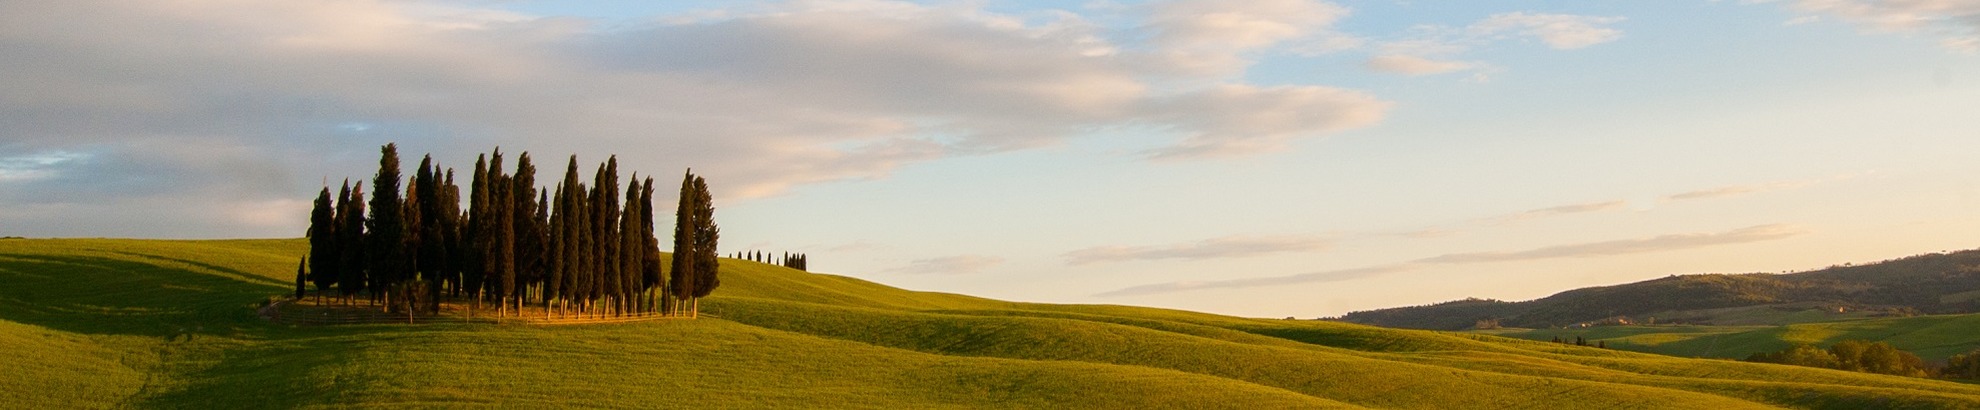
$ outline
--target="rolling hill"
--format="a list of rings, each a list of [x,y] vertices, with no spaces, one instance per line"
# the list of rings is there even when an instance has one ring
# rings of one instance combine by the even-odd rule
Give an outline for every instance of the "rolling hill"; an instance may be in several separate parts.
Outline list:
[[[8,352],[12,371],[0,376],[0,408],[478,407],[705,408],[1586,408],[1980,408],[1980,386],[1786,366],[1694,359],[1568,346],[1485,335],[1382,328],[1337,322],[1254,319],[1140,307],[1015,303],[951,294],[908,291],[848,277],[809,273],[745,261],[723,260],[723,287],[702,305],[711,318],[598,325],[393,324],[302,327],[270,324],[252,312],[257,304],[288,292],[295,259],[308,246],[301,240],[176,241],[95,239],[0,240],[0,351]]]
[[[1512,302],[1474,298],[1428,305],[1353,312],[1338,318],[1346,322],[1405,328],[1455,330],[1472,328],[1481,320],[1496,320],[1503,326],[1525,328],[1551,328],[1603,322],[1628,324],[1647,321],[1708,325],[1773,325],[1924,313],[1945,314],[1980,312],[1980,249],[1948,253],[1932,253],[1862,265],[1841,265],[1819,270],[1786,274],[1714,274],[1680,275],[1620,285],[1574,289],[1532,301]]]
[[[1772,326],[1633,325],[1562,329],[1504,329],[1478,331],[1482,333],[1534,340],[1571,339],[1580,335],[1591,343],[1602,341],[1613,348],[1688,357],[1745,358],[1754,353],[1778,351],[1796,344],[1827,346],[1845,340],[1883,341],[1933,362],[1942,362],[1950,356],[1980,349],[1980,314],[1959,314],[1814,322]]]

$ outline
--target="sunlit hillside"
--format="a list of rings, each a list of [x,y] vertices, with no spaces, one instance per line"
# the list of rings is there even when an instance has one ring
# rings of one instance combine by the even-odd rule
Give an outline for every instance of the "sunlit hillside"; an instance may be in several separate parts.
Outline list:
[[[1980,385],[1718,360],[1688,359],[1461,333],[1390,329],[1332,322],[1255,319],[1138,307],[1012,303],[960,295],[908,291],[857,279],[724,259],[721,288],[703,304],[704,318],[593,325],[460,324],[295,326],[269,324],[253,312],[260,303],[289,293],[296,259],[307,250],[302,240],[169,241],[84,239],[0,241],[0,350],[9,353],[10,372],[0,376],[0,408],[92,407],[263,408],[318,406],[449,407],[1150,408],[1768,408],[1980,408]]]

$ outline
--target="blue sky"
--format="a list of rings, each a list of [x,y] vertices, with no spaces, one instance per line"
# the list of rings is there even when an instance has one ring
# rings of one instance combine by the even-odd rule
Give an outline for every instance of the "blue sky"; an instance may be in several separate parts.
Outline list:
[[[1243,315],[1308,317],[1469,297],[1528,299],[1571,288],[1701,272],[1775,272],[1973,247],[1979,237],[1980,114],[1980,2],[1835,0],[1636,2],[1161,1],[1139,2],[974,2],[172,1],[142,3],[0,2],[0,144],[0,235],[204,238],[300,236],[310,197],[324,183],[369,176],[383,142],[460,168],[494,145],[556,163],[572,153],[589,165],[615,153],[628,172],[668,176],[692,166],[715,186],[726,249],[809,252],[814,269],[907,287],[1030,301],[1151,305]]]

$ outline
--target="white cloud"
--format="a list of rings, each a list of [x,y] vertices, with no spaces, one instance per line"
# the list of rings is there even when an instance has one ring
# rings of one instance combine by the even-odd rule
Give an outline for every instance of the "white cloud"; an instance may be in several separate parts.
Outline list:
[[[1312,283],[1337,282],[1378,276],[1409,271],[1414,268],[1407,265],[1386,265],[1373,267],[1314,272],[1282,276],[1210,281],[1185,281],[1153,284],[1130,287],[1102,293],[1094,295],[1103,297],[1114,296],[1135,296],[1195,290],[1214,289],[1247,288]]]
[[[1452,57],[1495,42],[1521,38],[1534,38],[1554,49],[1565,50],[1584,48],[1621,39],[1622,31],[1609,26],[1625,19],[1620,17],[1612,17],[1514,12],[1492,15],[1462,27],[1427,25],[1413,27],[1408,36],[1381,42],[1376,46],[1377,53],[1364,66],[1378,72],[1409,75],[1428,75],[1480,69],[1487,66],[1477,62],[1463,61]],[[1490,77],[1484,73],[1476,73],[1472,81],[1483,82]]]
[[[1376,71],[1390,73],[1410,75],[1426,75],[1447,73],[1471,69],[1475,64],[1461,61],[1434,60],[1426,58],[1408,55],[1383,55],[1374,57],[1367,61],[1366,66]]]
[[[1495,36],[1509,33],[1536,38],[1556,49],[1576,49],[1617,40],[1622,36],[1621,31],[1604,26],[1622,21],[1621,17],[1605,17],[1559,14],[1535,14],[1516,12],[1493,15],[1469,26],[1466,31],[1482,36]]]
[[[1626,209],[1629,202],[1618,200],[1556,206],[1525,211],[1487,219],[1496,222],[1510,222],[1523,221],[1541,218],[1587,213]]]
[[[1782,23],[1783,26],[1795,26],[1819,22],[1822,20],[1821,16],[1810,15],[1808,16],[1802,16],[1790,19]]]
[[[1245,288],[1352,280],[1411,271],[1430,265],[1488,263],[1563,258],[1579,258],[1680,250],[1783,239],[1801,235],[1807,232],[1795,226],[1775,224],[1754,226],[1719,232],[1672,234],[1646,238],[1617,240],[1553,246],[1510,252],[1452,253],[1405,262],[1360,268],[1323,271],[1290,275],[1207,281],[1186,281],[1140,285],[1097,294],[1096,296],[1134,296],[1206,289]]]
[[[1187,243],[1161,246],[1109,246],[1081,249],[1064,254],[1067,263],[1074,265],[1122,261],[1174,259],[1196,260],[1245,257],[1288,252],[1316,251],[1327,248],[1331,242],[1324,238],[1309,236],[1229,236]]]
[[[1980,48],[1980,0],[1786,0],[1789,7],[1809,15],[1795,19],[1818,19],[1822,16],[1828,16],[1874,31],[1927,33],[1939,36],[1941,46],[1954,51],[1973,52]]]
[[[1147,48],[1108,39],[1130,37],[1065,13],[1018,17],[962,6],[931,6],[891,1],[803,1],[656,17],[653,24],[603,29],[581,19],[531,16],[476,8],[461,2],[176,0],[133,3],[104,1],[0,2],[0,106],[0,159],[58,152],[85,152],[97,159],[34,167],[10,165],[0,183],[0,207],[86,198],[105,207],[166,206],[190,215],[226,212],[227,205],[307,196],[321,180],[370,175],[378,145],[396,140],[408,157],[431,151],[444,166],[462,167],[478,152],[499,145],[556,159],[574,151],[587,165],[615,153],[630,171],[665,175],[688,166],[709,177],[721,199],[774,195],[798,184],[883,177],[906,164],[957,155],[1054,146],[1096,128],[1125,124],[1166,129],[1180,142],[1156,155],[1165,159],[1214,157],[1270,151],[1290,140],[1371,124],[1381,118],[1388,103],[1357,91],[1315,86],[1259,87],[1219,76],[1249,64],[1241,55],[1277,44],[1320,36],[1346,10],[1320,2],[1163,3],[1145,28],[1156,32]],[[180,235],[185,226],[108,211],[121,224],[84,232],[51,219],[9,219],[9,226],[35,234]],[[301,233],[301,215],[287,226],[258,228],[233,235],[280,236]],[[1217,68],[1208,76],[1197,62],[1219,60]],[[1178,52],[1204,60],[1173,59]]]
[[[1619,240],[1555,246],[1512,252],[1484,252],[1448,254],[1414,261],[1418,263],[1471,263],[1517,261],[1543,259],[1601,256],[1688,249],[1726,244],[1734,244],[1781,239],[1805,234],[1804,230],[1792,226],[1775,224],[1755,226],[1720,232],[1675,234],[1647,238]]]
[[[1180,143],[1148,152],[1152,158],[1163,160],[1194,159],[1239,156],[1282,149],[1289,140],[1372,125],[1385,116],[1391,104],[1364,92],[1318,86],[1283,86],[1265,87],[1231,84],[1216,87],[1155,102],[1147,117],[1160,123],[1169,124],[1187,135]]]
[[[1235,2],[1211,0],[1180,0],[1152,4],[1152,16],[1147,24],[1155,33],[1155,41],[1170,63],[1197,73],[1229,74],[1247,65],[1244,53],[1292,40],[1308,38],[1320,49],[1329,49],[1353,45],[1353,40],[1329,31],[1329,26],[1349,13],[1348,9],[1328,2],[1301,0],[1267,0]]]
[[[915,274],[969,274],[978,272],[1004,263],[1005,259],[1000,257],[983,255],[960,255],[954,256],[914,260],[904,266],[888,270],[889,273]]]

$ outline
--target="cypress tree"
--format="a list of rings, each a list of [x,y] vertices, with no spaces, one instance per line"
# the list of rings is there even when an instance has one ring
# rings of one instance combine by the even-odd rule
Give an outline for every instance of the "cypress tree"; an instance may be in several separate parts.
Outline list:
[[[648,293],[648,310],[658,310],[658,301],[651,296],[665,283],[664,273],[662,269],[659,250],[659,242],[656,236],[652,200],[654,191],[653,178],[649,177],[644,180],[641,190],[640,202],[640,221],[639,225],[643,242],[641,246],[642,254],[642,289]]]
[[[597,185],[598,180],[603,174],[603,163],[593,170],[593,179],[577,200],[582,203],[582,251],[584,256],[581,276],[582,286],[579,298],[583,304],[582,312],[593,313],[593,303],[599,295],[598,291],[601,286],[601,279],[597,272],[600,268],[602,255],[598,235],[598,214],[602,208],[599,201],[600,189]]]
[[[305,269],[308,259],[306,256],[300,259],[297,269],[295,279],[295,287],[294,300],[302,300],[306,295],[306,289],[307,282],[305,279]]]
[[[622,285],[620,275],[619,244],[617,219],[619,215],[617,166],[616,157],[610,157],[595,176],[594,194],[593,236],[598,254],[597,258],[598,264],[594,271],[597,275],[595,297],[600,300],[617,296]]]
[[[310,278],[316,286],[319,297],[336,283],[337,279],[336,273],[338,269],[335,264],[338,259],[336,209],[326,185],[320,192],[314,203],[311,216],[311,224],[307,233],[311,247],[309,257],[311,274]],[[348,197],[348,186],[343,194]]]
[[[577,303],[581,312],[589,312],[590,302],[594,297],[596,277],[595,272],[598,265],[598,254],[593,233],[593,215],[596,211],[593,206],[596,189],[580,184],[573,194],[573,203],[577,212],[574,216],[577,259],[572,286],[569,290],[573,302]]]
[[[696,176],[693,183],[693,190],[695,194],[695,250],[694,257],[696,278],[693,282],[693,292],[691,296],[696,299],[693,310],[698,317],[698,299],[712,293],[719,285],[719,261],[716,255],[719,238],[719,227],[713,222],[713,212],[712,197],[704,179]]]
[[[677,206],[671,272],[668,295],[672,300],[668,301],[668,312],[672,314],[683,310],[681,304],[690,299],[695,288],[693,282],[699,276],[696,270],[696,245],[695,234],[697,229],[694,210],[697,196],[694,187],[694,176],[690,169],[684,176]]]
[[[543,317],[550,317],[550,311],[556,307],[556,301],[561,298],[564,290],[564,270],[571,256],[566,245],[571,243],[567,236],[563,236],[570,209],[565,207],[568,202],[564,202],[564,182],[559,179],[556,183],[556,214],[550,214],[550,223],[547,227],[550,235],[550,267],[543,278]]]
[[[489,240],[495,234],[488,229],[491,208],[486,156],[481,154],[477,159],[470,184],[470,204],[464,226],[464,237],[460,247],[463,254],[462,286],[470,298],[474,300],[473,309],[479,308],[483,286],[490,263]]]
[[[492,233],[487,239],[490,270],[485,272],[488,289],[498,304],[498,316],[506,315],[507,299],[512,293],[515,276],[515,245],[516,235],[514,223],[516,209],[508,176],[502,173],[502,157],[498,147],[490,156],[488,179],[490,215],[486,228]]]
[[[442,232],[445,237],[445,242],[443,247],[444,269],[442,273],[442,281],[447,283],[453,296],[459,296],[462,271],[466,261],[466,256],[463,243],[464,230],[462,226],[465,218],[460,207],[460,189],[455,182],[453,169],[449,168],[446,173],[440,194],[442,198],[440,207]]]
[[[535,241],[535,247],[531,250],[538,255],[535,264],[532,268],[532,275],[529,282],[529,286],[536,286],[542,297],[548,300],[547,283],[551,270],[550,259],[556,248],[550,237],[551,229],[551,220],[549,199],[549,191],[546,189],[538,192],[538,198],[533,225],[533,237]],[[549,307],[546,301],[544,306],[547,314]],[[519,310],[521,304],[519,299]],[[528,286],[523,288],[527,290]]]
[[[338,265],[341,270],[338,274],[340,293],[349,302],[353,301],[357,294],[365,290],[367,281],[366,268],[365,230],[366,222],[363,187],[361,180],[339,204],[340,223],[337,231],[339,239],[340,260]]]
[[[382,147],[379,169],[373,180],[373,187],[376,191],[371,198],[366,238],[367,252],[374,294],[385,293],[388,304],[391,291],[407,276],[406,228],[400,188],[401,179],[400,166],[395,144],[387,144]]]
[[[563,181],[560,185],[559,202],[557,213],[558,223],[556,228],[561,234],[560,245],[563,263],[559,269],[560,281],[555,292],[567,305],[577,284],[577,275],[582,265],[582,214],[581,203],[576,198],[581,197],[584,188],[578,181],[578,171],[576,155],[571,155]]]
[[[645,243],[643,232],[639,227],[639,184],[635,173],[625,192],[625,199],[620,220],[619,236],[620,264],[618,271],[622,288],[619,293],[621,309],[628,312],[634,311],[638,299],[636,295],[642,290],[644,253],[642,248]]]
[[[427,310],[438,313],[441,287],[447,272],[448,234],[445,221],[453,213],[445,207],[445,188],[438,167],[431,162],[431,155],[426,155],[422,160],[412,185],[415,195],[409,195],[411,203],[417,205],[408,207],[417,210],[418,218],[412,221],[414,233],[413,239],[416,244],[414,262],[414,271],[419,273],[418,278],[426,283]]]
[[[528,285],[539,278],[544,258],[544,241],[542,229],[537,226],[537,196],[534,178],[535,168],[528,152],[523,152],[518,156],[516,173],[507,179],[511,210],[509,221],[511,234],[514,238],[511,246],[514,266],[509,269],[502,280],[502,291],[505,297],[513,297],[519,314],[524,296]]]

